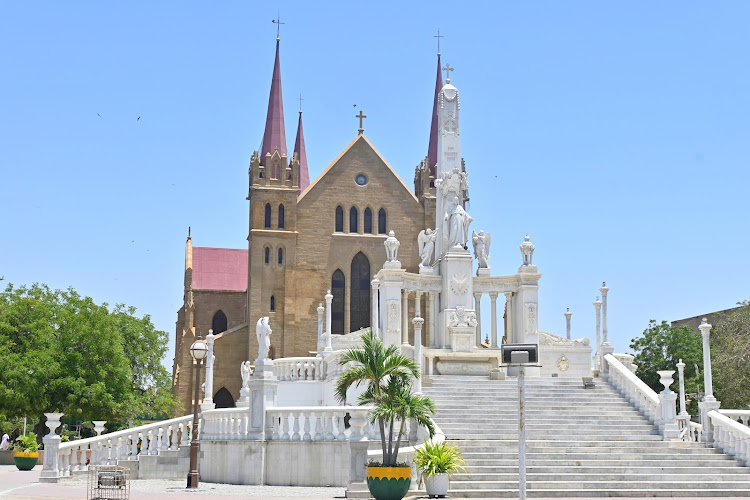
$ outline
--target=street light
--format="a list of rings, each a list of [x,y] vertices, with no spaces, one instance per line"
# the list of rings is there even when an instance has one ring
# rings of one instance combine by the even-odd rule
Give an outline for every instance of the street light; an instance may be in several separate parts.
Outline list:
[[[192,432],[190,449],[190,467],[187,479],[187,488],[197,489],[199,484],[198,461],[199,443],[197,435],[198,429],[198,401],[200,394],[200,369],[202,361],[206,356],[208,351],[206,343],[199,334],[195,342],[191,345],[190,350],[191,355],[195,361],[195,386],[193,416]]]

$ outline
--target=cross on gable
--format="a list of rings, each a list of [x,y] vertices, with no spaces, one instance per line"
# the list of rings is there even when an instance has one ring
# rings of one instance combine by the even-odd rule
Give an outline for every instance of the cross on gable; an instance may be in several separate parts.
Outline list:
[[[359,118],[359,124],[358,135],[362,135],[364,131],[363,126],[363,119],[367,117],[368,116],[364,115],[362,111],[360,110],[358,115],[355,115],[356,118]]]
[[[273,19],[272,22],[273,23],[277,25],[277,39],[279,39],[280,29],[280,25],[284,24],[286,24],[280,21],[280,16],[281,15],[277,14],[277,19]]]
[[[446,71],[446,83],[450,83],[450,72],[455,70],[453,69],[455,68],[450,67],[450,64],[446,64],[446,66],[441,69],[444,71]]]
[[[440,35],[440,32],[438,28],[437,35],[432,36],[435,38],[437,38],[437,42],[438,54],[440,54],[440,38],[442,38],[445,36]]]

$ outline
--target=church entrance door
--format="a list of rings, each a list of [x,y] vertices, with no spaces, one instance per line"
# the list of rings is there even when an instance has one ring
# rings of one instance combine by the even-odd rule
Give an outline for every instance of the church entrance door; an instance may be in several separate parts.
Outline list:
[[[350,325],[350,331],[355,331],[361,328],[370,326],[370,313],[371,309],[370,296],[371,291],[370,278],[370,264],[368,259],[361,251],[354,256],[351,265]]]

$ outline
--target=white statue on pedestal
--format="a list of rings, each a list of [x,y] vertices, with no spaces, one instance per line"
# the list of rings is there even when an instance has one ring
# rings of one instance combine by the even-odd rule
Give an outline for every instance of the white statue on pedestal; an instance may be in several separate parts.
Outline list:
[[[472,233],[472,241],[474,249],[474,255],[478,262],[478,268],[488,268],[488,261],[490,254],[491,237],[489,232],[487,232],[480,230],[477,234],[475,230]]]
[[[430,267],[433,256],[437,231],[433,231],[429,228],[421,231],[418,236],[418,249],[421,260],[420,267]]]
[[[398,250],[400,243],[395,237],[395,231],[391,230],[388,237],[385,241],[384,244],[386,251],[386,262],[394,262],[398,260],[397,258]]]
[[[251,366],[251,361],[244,361],[241,365],[242,388],[247,388],[249,385],[250,378],[253,373]]]
[[[258,360],[268,359],[268,355],[270,347],[270,337],[272,330],[269,324],[269,317],[261,317],[256,324],[256,335],[258,343]]]
[[[473,219],[464,209],[459,203],[459,199],[456,195],[452,201],[451,205],[444,217],[444,220],[447,225],[448,245],[449,248],[456,246],[466,249],[468,238],[468,229]]]
[[[451,172],[443,172],[441,178],[442,182],[438,185],[444,197],[450,192],[460,195],[468,189],[467,172],[461,172],[458,167],[454,167]]]
[[[520,245],[520,249],[522,254],[523,260],[523,266],[531,266],[532,264],[533,253],[535,249],[535,247],[530,241],[529,235],[525,235],[524,242]]]

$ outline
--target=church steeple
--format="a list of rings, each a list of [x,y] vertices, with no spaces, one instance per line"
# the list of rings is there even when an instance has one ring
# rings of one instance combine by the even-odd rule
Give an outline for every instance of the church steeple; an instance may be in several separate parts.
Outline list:
[[[427,160],[430,174],[434,177],[437,160],[438,152],[438,130],[439,126],[438,119],[438,99],[440,91],[443,86],[441,67],[440,53],[438,51],[436,84],[434,93],[434,97],[431,126],[429,140]]]
[[[260,165],[265,166],[265,160],[267,154],[273,155],[277,149],[280,156],[285,156],[287,152],[285,133],[280,66],[279,47],[280,39],[277,36],[276,43],[276,50],[272,81],[269,98],[265,129],[260,152]]]
[[[298,128],[294,148],[294,152],[297,156],[299,165],[299,192],[302,192],[309,186],[310,182],[308,167],[307,163],[302,121],[302,112],[300,108],[299,115]]]

